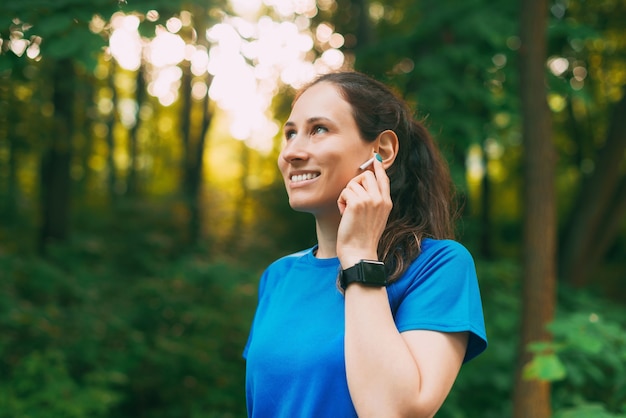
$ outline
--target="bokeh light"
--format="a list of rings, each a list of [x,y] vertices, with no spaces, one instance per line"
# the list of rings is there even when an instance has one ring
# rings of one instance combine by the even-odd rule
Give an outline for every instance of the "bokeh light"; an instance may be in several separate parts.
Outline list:
[[[164,26],[157,26],[155,34],[151,41],[141,39],[138,31],[139,21],[138,16],[116,14],[111,21],[113,32],[110,39],[110,53],[122,68],[135,71],[143,64],[147,66],[148,92],[167,107],[177,100],[182,70],[178,67],[183,60],[189,61],[193,75],[205,81],[207,72],[213,77],[210,86],[194,80],[191,97],[200,101],[206,93],[225,112],[230,123],[230,135],[261,151],[270,151],[278,127],[269,110],[272,98],[278,91],[281,84],[297,88],[308,82],[318,74],[341,68],[344,64],[344,55],[339,49],[345,44],[343,35],[336,33],[329,23],[321,23],[313,30],[310,19],[318,13],[315,0],[231,0],[231,5],[237,16],[224,15],[223,20],[207,30],[206,37],[211,46],[208,50],[202,45],[186,44],[179,33],[187,23],[188,13],[181,13],[181,18],[171,17]],[[156,21],[160,14],[153,9],[146,16],[147,21]],[[273,10],[276,19],[263,14],[262,10]]]

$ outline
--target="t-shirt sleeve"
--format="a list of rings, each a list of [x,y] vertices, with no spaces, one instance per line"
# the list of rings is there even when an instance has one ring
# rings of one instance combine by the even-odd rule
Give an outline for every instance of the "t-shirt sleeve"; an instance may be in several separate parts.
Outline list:
[[[459,243],[452,241],[440,241],[438,245],[418,257],[419,262],[414,262],[399,285],[398,305],[395,314],[396,324],[400,332],[412,330],[430,330],[444,332],[469,332],[469,340],[464,362],[468,361],[485,350],[487,343],[481,300],[474,262],[470,253]]]

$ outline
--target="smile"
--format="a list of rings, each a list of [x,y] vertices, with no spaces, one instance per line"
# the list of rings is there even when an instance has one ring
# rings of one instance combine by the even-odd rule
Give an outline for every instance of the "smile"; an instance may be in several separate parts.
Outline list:
[[[292,175],[290,179],[293,183],[307,180],[311,180],[315,178],[319,177],[320,173],[305,173],[307,174]]]

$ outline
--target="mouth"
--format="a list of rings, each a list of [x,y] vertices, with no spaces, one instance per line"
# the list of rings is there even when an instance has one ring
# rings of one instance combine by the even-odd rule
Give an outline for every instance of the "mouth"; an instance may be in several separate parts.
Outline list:
[[[305,181],[314,179],[320,176],[320,172],[310,172],[308,173],[294,174],[290,176],[290,181],[293,183],[297,183]]]

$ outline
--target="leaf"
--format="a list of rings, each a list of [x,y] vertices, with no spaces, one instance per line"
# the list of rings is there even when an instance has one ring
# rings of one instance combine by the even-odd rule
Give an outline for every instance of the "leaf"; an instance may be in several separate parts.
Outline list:
[[[598,418],[619,418],[624,415],[615,415],[608,412],[603,405],[599,404],[591,403],[587,403],[589,404],[584,404],[571,408],[566,409],[559,411],[555,414],[555,418],[591,418],[589,417]]]
[[[47,16],[45,19],[41,19],[33,28],[33,32],[45,38],[48,37],[58,36],[60,33],[64,33],[72,27],[73,23],[72,17],[68,14],[55,14]]]
[[[527,380],[557,381],[565,378],[567,374],[565,367],[556,354],[552,353],[550,354],[543,354],[537,355],[528,363],[524,366],[523,373],[523,378]]]
[[[538,353],[550,351],[554,351],[557,348],[555,343],[554,342],[546,341],[537,341],[528,344],[527,348],[530,352],[534,353]]]

